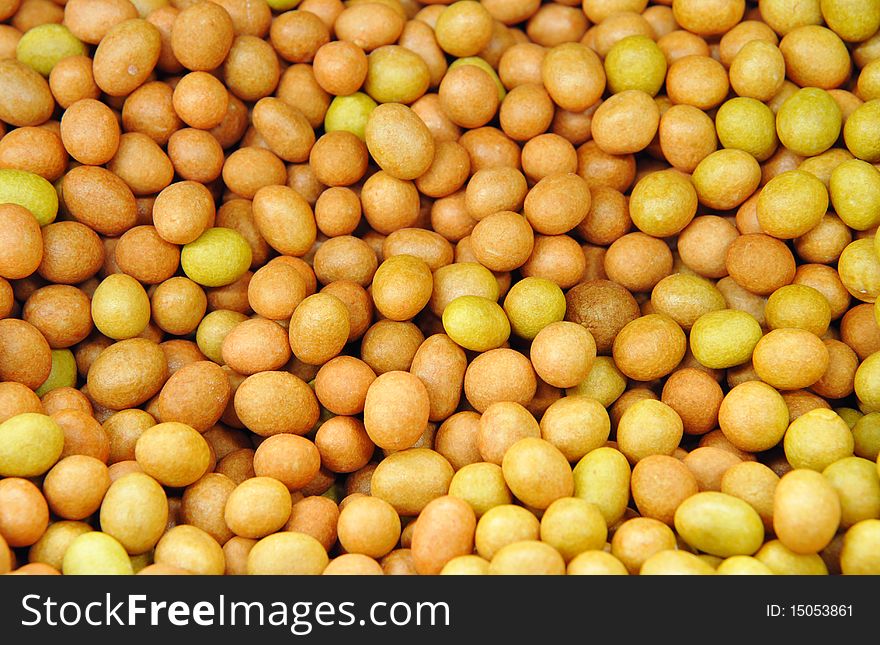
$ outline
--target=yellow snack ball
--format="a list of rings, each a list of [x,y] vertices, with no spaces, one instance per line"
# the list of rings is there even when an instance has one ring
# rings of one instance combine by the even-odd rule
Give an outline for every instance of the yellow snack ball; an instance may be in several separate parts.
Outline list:
[[[715,575],[715,569],[699,557],[686,551],[672,550],[663,550],[652,555],[643,563],[639,571],[639,575]]]
[[[828,569],[821,557],[817,554],[802,555],[794,552],[789,549],[779,540],[769,541],[755,554],[755,558],[765,565],[776,575],[828,575]]]
[[[145,290],[139,282],[127,274],[119,273],[111,275],[104,279],[94,292],[91,305],[91,313],[96,328],[107,337],[117,340],[121,340],[135,337],[142,333],[149,323],[151,311],[150,302]]]
[[[485,513],[479,520],[475,534],[475,544],[477,552],[483,558],[491,560],[498,551],[506,545],[525,540],[538,540],[540,528],[538,519],[530,512],[521,506],[509,505],[503,505],[494,508]]]
[[[847,575],[880,575],[880,519],[866,519],[851,527],[845,535],[840,560],[842,574]]]
[[[651,304],[657,312],[668,316],[674,320],[685,330],[690,330],[698,319],[707,312],[726,309],[726,303],[723,295],[711,281],[698,276],[681,273],[676,273],[661,280],[654,288],[651,295]]]
[[[783,85],[785,77],[785,63],[783,55],[775,44],[761,40],[754,40],[745,44],[736,55],[730,66],[729,73],[731,86],[736,94],[742,97],[747,97],[763,101],[769,101],[774,97]]]
[[[876,33],[880,25],[880,5],[872,0],[822,0],[820,4],[822,15],[828,27],[836,33],[844,41],[857,43],[866,40]]]
[[[677,234],[689,224],[696,213],[698,204],[697,191],[689,178],[680,172],[671,169],[651,173],[642,178],[633,189],[629,205],[629,213],[634,224],[643,232],[654,237],[667,237]]]
[[[487,46],[492,36],[493,19],[487,10],[479,3],[472,0],[462,0],[453,3],[438,15],[434,29],[437,42],[444,51],[456,57],[473,56]]]
[[[751,196],[761,181],[761,172],[759,164],[752,154],[735,148],[727,148],[711,153],[698,164],[693,173],[692,178],[700,203],[713,209],[728,210],[735,208]]]
[[[600,550],[604,547],[607,537],[607,527],[604,517],[595,505],[582,499],[574,497],[567,497],[556,500],[548,507],[541,518],[540,531],[541,541],[553,546],[564,558],[567,563],[584,551]]]
[[[757,204],[757,216],[758,222],[764,232],[779,239],[790,239],[802,236],[816,226],[827,212],[828,206],[828,193],[824,185],[815,175],[801,170],[791,170],[778,175],[769,181],[760,192]]]
[[[483,352],[500,347],[508,340],[511,330],[509,321],[502,308],[495,302],[480,296],[460,296],[449,303],[443,311],[442,320],[444,329],[451,339],[466,349]]]
[[[781,143],[794,153],[803,156],[812,156],[822,153],[833,145],[839,136],[842,123],[842,112],[836,101],[827,91],[814,87],[807,87],[797,91],[783,102],[776,115],[776,128]]]
[[[254,545],[247,557],[247,574],[252,575],[320,575],[328,565],[329,559],[324,548],[317,539],[304,533],[291,531],[284,531],[264,537]]]
[[[858,418],[852,422],[851,427],[855,443],[854,450],[855,455],[874,461],[880,454],[880,412],[872,412],[868,414],[862,415],[856,411],[850,411],[858,414]],[[846,420],[845,409],[837,409],[836,411]]]
[[[31,67],[44,76],[48,77],[53,68],[60,60],[72,56],[83,56],[87,54],[87,48],[80,40],[73,35],[67,27],[59,24],[43,24],[32,28],[21,37],[16,48],[16,55],[19,61]]]
[[[625,456],[619,451],[610,447],[601,447],[585,455],[574,468],[573,473],[575,484],[575,496],[597,505],[609,527],[623,517],[630,497],[631,469]]]
[[[827,546],[837,532],[841,515],[840,503],[836,492],[827,479],[820,473],[810,470],[796,468],[783,476],[777,486],[774,495],[774,508],[773,527],[778,539],[789,549],[796,553],[805,555],[818,552]]]
[[[584,551],[570,561],[567,568],[567,575],[627,575],[629,574],[625,566],[619,560],[609,553],[600,550]]]
[[[588,375],[583,381],[573,388],[568,388],[566,392],[567,396],[587,396],[600,402],[603,407],[609,407],[625,391],[627,383],[626,378],[617,367],[612,357],[604,356],[597,356],[593,362]]]
[[[700,364],[713,369],[724,369],[743,364],[749,360],[755,347],[762,337],[761,327],[754,317],[743,311],[728,309],[723,309],[702,314],[692,326],[690,336],[690,348],[695,358]]]
[[[747,97],[736,97],[725,102],[718,110],[715,121],[718,138],[724,147],[737,149],[748,153],[760,161],[764,161],[770,157],[776,149],[777,145],[776,121],[773,112],[761,101]]]
[[[666,59],[662,51],[652,39],[643,35],[634,35],[623,38],[615,43],[605,56],[604,65],[608,87],[613,94],[627,90],[640,90],[652,96],[656,95],[664,83],[667,67]]]
[[[37,220],[40,226],[46,226],[55,220],[58,210],[58,195],[52,184],[42,177],[33,173],[21,170],[6,168],[0,168],[0,203],[10,203],[17,204],[29,210]]]
[[[776,290],[768,299],[765,309],[765,318],[767,326],[771,329],[788,328],[797,328],[806,330],[818,336],[822,336],[827,330],[831,320],[831,307],[826,298],[817,290],[809,286],[792,284],[784,286]]]
[[[73,353],[68,349],[62,349],[58,350],[52,350],[52,365],[50,373],[46,380],[35,392],[40,397],[54,389],[69,387],[75,387],[77,376],[77,366]]]
[[[865,238],[856,240],[849,244],[840,255],[838,262],[838,271],[841,281],[852,296],[864,302],[874,303],[880,294],[880,255],[876,251],[875,240]]]
[[[862,403],[873,408],[880,408],[880,352],[875,352],[869,356],[864,360],[856,371],[854,383],[855,394]]]
[[[513,503],[510,491],[505,483],[501,467],[493,463],[479,462],[466,465],[455,473],[449,487],[449,495],[468,501],[474,512],[478,519],[493,507]]]
[[[70,544],[63,558],[62,571],[65,575],[133,575],[134,571],[128,555],[123,546],[116,540],[105,533],[93,531],[79,536]]]
[[[764,529],[760,516],[748,503],[734,496],[712,491],[705,491],[687,498],[676,510],[674,519],[676,531],[691,546],[703,552],[723,557],[729,557],[735,555],[752,555],[763,545]]]
[[[231,284],[243,276],[249,269],[252,258],[251,247],[241,234],[231,229],[218,227],[213,227],[205,231],[194,241],[184,245],[181,254],[181,267],[189,278],[198,284],[209,287],[218,287]]]
[[[779,390],[791,390],[809,387],[821,378],[827,369],[830,359],[828,349],[816,335],[801,329],[784,328],[771,331],[762,338],[755,347],[752,359],[754,368],[760,379]]]
[[[574,482],[571,467],[563,454],[554,446],[545,440],[531,437],[518,440],[505,452],[502,462],[502,469],[505,481],[515,496],[525,504],[534,508],[545,509],[559,498],[571,496],[574,491]]]
[[[479,556],[473,555],[458,556],[446,563],[440,573],[440,575],[488,575],[489,563],[490,562]]]
[[[862,104],[849,116],[844,125],[844,139],[846,146],[853,155],[870,163],[880,162],[880,139],[875,135],[880,127],[880,99],[875,99]]]
[[[620,450],[632,464],[644,458],[653,455],[671,455],[678,446],[683,435],[683,425],[680,417],[671,407],[660,401],[651,399],[643,399],[632,404],[623,414],[618,424],[617,433],[617,441]]]
[[[234,311],[220,309],[209,313],[201,321],[196,331],[196,342],[201,352],[211,360],[220,365],[224,364],[221,351],[223,339],[234,327],[248,319],[247,315]]]
[[[880,518],[880,475],[874,462],[860,457],[847,457],[833,463],[824,469],[823,474],[837,492],[841,506],[841,526],[847,528],[863,520]]]
[[[426,63],[419,55],[398,45],[387,45],[378,48],[368,55],[368,70],[363,90],[378,103],[412,103],[425,93],[430,83],[430,73]]]
[[[566,310],[566,301],[563,292],[555,282],[544,278],[527,277],[512,286],[504,301],[504,311],[510,323],[511,330],[517,335],[528,340],[533,340],[543,328],[553,323],[563,320]]]
[[[783,445],[787,461],[796,469],[809,469],[821,472],[835,461],[853,456],[854,442],[852,433],[846,423],[834,411],[823,408],[817,408],[804,414],[793,421],[786,432]]]
[[[861,231],[872,228],[880,224],[880,171],[872,165],[860,159],[852,159],[840,163],[831,173],[829,187],[832,204],[837,215],[848,227]]]
[[[730,390],[722,401],[718,417],[720,427],[725,437],[739,449],[754,452],[766,450],[778,444],[784,435],[789,425],[789,412],[784,399],[775,389],[760,381],[747,381],[736,386]]]
[[[498,551],[492,559],[488,571],[489,575],[563,575],[566,569],[564,558],[551,546],[542,542],[534,541],[523,541],[507,545]]]
[[[858,96],[864,100],[871,100],[880,98],[880,63],[876,59],[866,65],[859,74],[857,85]]]
[[[741,20],[746,8],[745,0],[673,0],[672,5],[674,18],[682,28],[704,37],[722,34],[735,26]]]
[[[755,558],[750,556],[738,555],[726,559],[716,568],[716,573],[720,575],[774,575],[772,570],[763,563]]]
[[[39,413],[27,412],[12,417],[0,424],[0,477],[36,477],[46,472],[56,463],[62,452],[64,445],[64,434],[61,428],[53,418]]]
[[[327,110],[324,119],[324,127],[326,132],[341,131],[351,132],[364,141],[366,126],[373,109],[377,108],[377,103],[369,96],[361,92],[356,92],[350,95],[334,97]]]

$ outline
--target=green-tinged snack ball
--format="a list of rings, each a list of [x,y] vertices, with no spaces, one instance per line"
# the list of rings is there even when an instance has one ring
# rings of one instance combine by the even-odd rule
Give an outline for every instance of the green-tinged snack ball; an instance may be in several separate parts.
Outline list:
[[[765,309],[765,317],[767,326],[771,329],[788,328],[797,328],[804,329],[819,336],[823,335],[827,330],[831,320],[831,307],[826,298],[814,288],[804,285],[791,284],[780,288],[769,297]]]
[[[458,58],[450,64],[448,69],[451,70],[464,65],[473,65],[478,67],[487,73],[497,85],[499,94],[499,101],[503,101],[507,93],[505,86],[501,81],[495,69],[484,59],[478,56],[467,56],[469,57]]]
[[[288,11],[295,8],[302,0],[266,0],[270,8],[275,11],[280,12],[284,11]]]
[[[130,575],[134,573],[130,559],[123,546],[112,537],[103,532],[93,531],[79,536],[70,544],[63,558],[62,571],[65,575]]]
[[[632,35],[620,40],[612,46],[605,57],[604,64],[608,86],[612,93],[616,93],[627,90],[641,90],[655,97],[664,83],[667,67],[667,62],[662,50],[651,38],[643,35]]]
[[[95,290],[91,305],[92,318],[98,330],[107,337],[117,340],[121,340],[135,337],[142,333],[150,321],[151,310],[149,298],[139,282],[127,274],[119,273],[107,276]]]
[[[42,227],[54,221],[58,211],[58,195],[52,184],[42,177],[33,173],[21,170],[6,168],[0,168],[0,203],[14,203],[28,209],[34,216]]]
[[[419,55],[401,46],[394,45],[380,47],[368,55],[368,70],[363,90],[378,103],[412,103],[425,93],[430,83],[430,73],[426,63]]]
[[[0,425],[0,477],[35,477],[43,474],[53,466],[61,455],[64,445],[64,434],[60,426],[50,417],[39,413],[27,412],[11,417]]]
[[[843,548],[841,554],[841,570],[844,575],[880,575],[880,520],[875,518],[863,520],[849,529],[845,535]]]
[[[211,360],[221,365],[225,362],[222,357],[222,343],[226,336],[234,327],[248,319],[246,315],[236,311],[224,310],[217,310],[209,313],[202,319],[196,331],[196,342],[200,351]]]
[[[691,546],[703,552],[722,557],[753,554],[762,546],[764,535],[764,528],[760,516],[748,503],[734,496],[712,491],[705,491],[689,497],[677,509],[675,515],[675,528],[684,540]]]
[[[774,575],[772,570],[762,562],[751,556],[737,555],[725,559],[716,569],[716,573],[720,575]]]
[[[841,526],[847,528],[863,520],[880,518],[880,476],[876,465],[873,461],[859,457],[847,457],[833,463],[824,469],[823,474],[837,492],[841,507]]]
[[[880,4],[873,0],[821,0],[820,4],[822,15],[828,27],[838,35],[843,41],[858,43],[866,40],[876,33],[880,25]]]
[[[495,302],[479,296],[460,296],[451,302],[444,310],[442,317],[444,329],[451,339],[466,349],[483,352],[500,347],[506,342],[510,334],[510,323],[502,308]]]
[[[19,61],[31,67],[44,76],[48,77],[53,68],[60,60],[72,56],[82,56],[87,54],[87,48],[80,40],[73,35],[67,27],[59,24],[41,24],[27,31],[19,40],[16,50],[16,55]]]
[[[831,173],[829,188],[831,199],[835,212],[846,225],[856,230],[867,230],[880,224],[880,171],[872,165],[860,159],[851,159],[839,164]]]
[[[749,360],[755,347],[762,336],[761,326],[751,315],[743,311],[727,309],[704,313],[693,325],[690,336],[690,347],[694,356],[700,364],[713,369],[724,369],[745,363]]]
[[[854,388],[859,401],[875,409],[880,410],[880,350],[867,357],[858,368],[855,375]]]
[[[188,277],[202,286],[218,287],[230,284],[242,277],[250,267],[252,256],[251,247],[242,235],[231,229],[215,227],[207,230],[196,239],[183,247],[181,254],[181,266]]]
[[[510,290],[504,300],[504,311],[509,319],[512,332],[525,339],[532,340],[547,325],[563,320],[566,309],[565,297],[559,286],[554,282],[545,278],[527,277],[515,284]]]
[[[593,362],[589,373],[586,379],[573,388],[569,388],[565,391],[568,396],[579,395],[590,397],[600,402],[604,407],[608,407],[622,395],[626,388],[627,382],[626,378],[617,367],[612,357],[604,356],[598,356]]]
[[[621,519],[625,512],[630,496],[631,469],[626,457],[619,450],[609,447],[601,447],[585,455],[573,469],[575,488],[574,496],[596,504],[609,526]]]
[[[73,353],[68,349],[61,349],[57,350],[52,350],[52,365],[50,373],[45,382],[35,391],[37,395],[41,397],[48,392],[57,388],[72,387],[76,386],[77,370],[77,366]]]
[[[863,104],[850,114],[844,125],[844,139],[846,146],[855,157],[873,163],[880,161],[880,139],[876,135],[880,125],[880,99],[874,99]]]
[[[772,155],[777,146],[776,117],[767,105],[751,97],[736,97],[724,103],[718,110],[715,122],[718,137],[724,147],[742,150],[752,155],[759,161],[764,161]]]
[[[693,173],[692,178],[700,203],[710,208],[721,210],[729,210],[738,206],[754,193],[761,180],[760,166],[754,156],[748,152],[734,148],[724,148],[710,154],[699,163]]]
[[[326,132],[339,131],[346,131],[354,134],[364,141],[365,131],[370,114],[377,104],[369,95],[359,92],[350,95],[334,97],[326,113],[324,120],[324,127]]]
[[[784,146],[796,154],[803,156],[812,156],[822,153],[833,145],[839,136],[842,123],[842,112],[834,98],[825,90],[813,87],[807,87],[797,91],[785,101],[779,109],[776,116],[776,126],[779,139]]]
[[[827,212],[829,197],[824,184],[813,174],[800,170],[791,170],[778,175],[769,181],[760,192],[757,204],[757,221],[764,233],[780,239],[790,239],[802,236],[816,226]]]
[[[607,526],[603,515],[595,504],[576,497],[566,497],[555,500],[545,511],[541,519],[540,533],[542,541],[554,547],[563,557],[567,563],[582,552],[600,550],[604,547],[607,537]]]
[[[632,192],[629,205],[632,221],[642,232],[655,237],[666,237],[677,234],[689,224],[696,213],[698,202],[696,189],[690,179],[685,175],[675,170],[666,170],[648,174],[638,182]]]

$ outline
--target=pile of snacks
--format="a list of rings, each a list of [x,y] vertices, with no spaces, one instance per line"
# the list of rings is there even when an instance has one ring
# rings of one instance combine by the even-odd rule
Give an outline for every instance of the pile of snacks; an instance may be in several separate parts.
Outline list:
[[[455,574],[880,573],[880,90],[880,2],[874,0],[553,0],[0,0],[0,573]]]

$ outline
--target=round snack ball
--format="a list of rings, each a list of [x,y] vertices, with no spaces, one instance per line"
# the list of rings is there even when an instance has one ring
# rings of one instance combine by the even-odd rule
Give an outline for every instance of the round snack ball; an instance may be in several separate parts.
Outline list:
[[[225,558],[221,546],[206,532],[194,526],[181,524],[173,527],[164,534],[157,545],[154,554],[155,563],[180,569],[191,573],[203,575],[220,575],[224,573],[225,567]]]
[[[762,337],[761,326],[751,315],[743,311],[727,309],[705,313],[693,325],[690,336],[690,348],[695,358],[701,365],[713,369],[724,369],[745,363],[751,358],[753,350]]]
[[[238,536],[254,539],[262,538],[281,529],[288,521],[291,511],[291,499],[289,490],[283,483],[271,477],[257,476],[240,483],[228,497],[224,511],[224,518],[230,530]]]
[[[673,257],[668,245],[662,240],[647,235],[641,232],[631,232],[614,241],[606,252],[603,266],[609,279],[619,284],[632,292],[648,292],[663,278],[672,273]]]
[[[596,355],[596,344],[590,332],[580,325],[571,322],[559,321],[547,325],[536,335],[530,349],[530,359],[538,376],[547,383],[555,387],[566,388],[575,386],[587,378]]]
[[[471,506],[478,519],[494,507],[512,503],[512,497],[503,478],[503,473],[501,467],[494,463],[471,463],[458,470],[450,485],[449,494],[464,500]]]
[[[162,46],[162,37],[160,31],[151,23],[142,19],[137,18],[121,22],[112,27],[101,40],[93,56],[93,71],[95,83],[105,93],[114,97],[128,96],[149,78],[155,67],[160,55]]]
[[[139,406],[158,393],[168,376],[167,363],[164,353],[159,345],[149,340],[141,338],[132,338],[112,344],[101,352],[91,365],[87,375],[87,382],[90,398],[100,405],[113,410],[121,410]]]
[[[203,476],[208,469],[211,461],[211,451],[208,443],[199,433],[190,426],[177,422],[166,422],[151,427],[144,431],[137,441],[135,451],[137,462],[146,473],[165,486],[176,487],[188,486]]]
[[[338,131],[340,130],[350,132],[363,140],[365,139],[365,130],[370,114],[377,104],[370,96],[361,92],[357,92],[347,96],[335,96],[326,112],[324,120],[324,127],[326,132]]]
[[[577,462],[586,454],[604,445],[610,433],[610,421],[607,413],[600,402],[588,397],[575,395],[561,398],[551,404],[544,413],[541,419],[540,428],[542,437],[561,451],[569,462]]]
[[[789,418],[788,409],[782,396],[772,387],[760,381],[749,381],[736,386],[724,397],[718,415],[718,423],[725,437],[739,449],[751,452],[759,452],[771,448],[779,443],[788,428]]]
[[[390,454],[376,467],[370,482],[370,491],[373,496],[386,501],[402,516],[416,516],[432,500],[447,494],[454,472],[452,467],[446,459],[432,450],[421,448],[413,448]]]
[[[810,173],[800,170],[792,170],[778,175],[769,181],[761,191],[757,204],[757,218],[762,230],[769,235],[781,239],[789,239],[802,236],[815,227],[822,219],[828,208],[828,193],[821,181]]]
[[[691,330],[698,319],[707,313],[724,309],[726,305],[723,294],[709,281],[697,276],[681,273],[676,273],[662,279],[652,290],[650,302],[655,312],[664,314],[672,318],[685,330]]]
[[[558,499],[571,496],[574,491],[574,482],[570,466],[562,453],[547,441],[535,438],[524,438],[512,445],[503,456],[502,467],[505,481],[515,496],[524,503],[537,509],[545,509]]]
[[[828,568],[819,554],[803,555],[795,553],[789,549],[778,540],[773,540],[768,542],[755,554],[755,558],[769,568],[775,575],[828,575]]]
[[[667,316],[660,314],[649,314],[631,322],[621,329],[613,343],[613,354],[615,363],[622,373],[630,378],[641,381],[648,381],[665,376],[673,371],[683,358],[687,348],[687,340],[684,333],[676,322]]]
[[[875,352],[863,361],[856,372],[854,383],[855,394],[862,403],[873,408],[880,406],[880,388],[877,384],[877,379],[880,374],[880,352]]]
[[[234,35],[234,26],[229,13],[218,4],[203,2],[199,2],[189,6],[179,13],[174,21],[170,44],[175,57],[185,67],[192,70],[210,71],[220,66],[232,46]]]
[[[367,392],[364,410],[364,425],[371,440],[381,449],[400,450],[413,447],[427,427],[430,403],[427,389],[419,378],[406,372],[394,371],[382,374],[371,383]]]
[[[435,27],[437,42],[444,51],[456,57],[472,56],[477,54],[487,46],[492,36],[492,16],[480,3],[469,0],[463,0],[453,3],[438,16]]]
[[[873,99],[860,106],[848,117],[844,126],[844,139],[846,146],[853,155],[870,163],[880,162],[880,147],[871,135],[880,120],[880,99]]]
[[[632,154],[643,150],[650,144],[657,132],[660,118],[659,108],[651,96],[640,90],[625,90],[603,101],[593,114],[591,129],[593,139],[603,152],[614,155]]]
[[[843,548],[840,557],[841,571],[846,575],[876,575],[880,568],[877,556],[880,539],[880,519],[867,519],[858,523],[849,529],[845,535]]]
[[[509,337],[511,328],[510,323],[503,309],[495,302],[481,296],[464,295],[454,299],[443,310],[442,320],[444,329],[451,339],[466,349],[483,352],[497,348],[504,344]]]
[[[848,528],[865,519],[872,519],[880,516],[880,478],[876,464],[871,461],[857,457],[847,457],[832,464],[823,470],[823,474],[830,482],[838,494],[841,504],[841,527]]]
[[[314,440],[319,454],[319,463],[332,472],[341,473],[349,473],[359,470],[368,464],[375,450],[375,445],[370,439],[362,422],[355,418],[343,416],[336,416],[322,423],[319,428]]]
[[[280,532],[263,538],[253,546],[247,557],[247,574],[252,575],[320,575],[327,567],[329,560],[326,551],[319,541],[307,534],[298,532]]]
[[[37,270],[43,257],[43,243],[41,234],[40,225],[36,218],[26,207],[13,203],[0,204],[0,253],[0,276],[9,280],[26,278]]]
[[[391,320],[400,321],[410,320],[418,314],[429,301],[433,288],[432,274],[427,264],[422,260],[411,255],[393,255],[380,264],[373,277],[371,294],[376,307],[383,316]]]
[[[541,178],[527,194],[524,204],[524,214],[535,231],[546,235],[555,235],[565,233],[577,226],[589,213],[591,198],[589,186],[581,177],[572,172],[568,173],[552,174]]]
[[[637,574],[645,561],[655,554],[661,552],[676,548],[676,539],[671,529],[660,521],[649,518],[636,517],[625,521],[615,531],[611,541],[611,554],[621,562],[632,575]]]
[[[301,379],[287,372],[267,371],[253,374],[244,380],[238,387],[234,395],[234,409],[242,424],[257,435],[266,437],[281,433],[304,435],[313,429],[318,420],[320,412],[318,402],[311,388]]]
[[[52,367],[52,354],[48,343],[38,329],[29,323],[13,318],[0,319],[0,381],[13,381],[21,383],[31,389],[37,389],[49,377]]]
[[[656,519],[670,526],[673,525],[676,510],[685,500],[698,493],[699,489],[696,479],[689,469],[678,459],[665,455],[652,455],[639,461],[633,469],[631,483],[632,495],[638,509],[642,516]]]
[[[726,267],[732,279],[745,290],[757,295],[768,295],[780,287],[790,283],[794,279],[796,267],[793,255],[787,246],[782,241],[768,235],[754,233],[741,235],[734,240],[728,248],[726,259]]]
[[[600,99],[605,88],[606,78],[601,60],[594,51],[584,44],[571,42],[558,45],[548,50],[541,64],[541,80],[554,102],[562,109],[572,112],[581,112],[593,105]]]
[[[501,401],[490,404],[483,412],[479,420],[479,429],[477,439],[477,448],[482,459],[487,462],[500,465],[507,449],[517,441],[526,437],[541,437],[541,431],[536,420],[527,409],[518,403],[506,401]]]
[[[587,551],[601,550],[605,544],[607,536],[607,527],[603,516],[594,504],[578,498],[566,497],[554,501],[546,510],[541,519],[540,531],[541,541],[555,548],[563,557],[568,562],[580,554]]]
[[[488,571],[489,575],[563,575],[566,569],[564,560],[558,551],[544,542],[530,540],[512,543],[500,549],[491,560]]]
[[[880,171],[867,162],[857,159],[849,159],[839,164],[831,173],[829,185],[830,196],[836,215],[849,227],[861,231],[869,229],[880,223]]]
[[[338,356],[324,364],[318,371],[315,380],[315,393],[322,405],[333,413],[340,415],[352,415],[361,413],[365,402],[366,394],[370,384],[375,380],[377,374],[362,360],[348,356]]]
[[[117,340],[122,340],[135,337],[141,334],[149,323],[151,310],[149,298],[140,283],[129,275],[119,273],[110,275],[102,281],[95,291],[91,303],[91,315],[98,330],[107,337]]]
[[[489,562],[481,557],[473,555],[465,555],[463,556],[457,556],[445,564],[439,575],[488,575]]]
[[[617,433],[617,441],[620,450],[632,464],[652,455],[671,455],[679,444],[683,435],[683,427],[681,419],[671,407],[657,400],[645,399],[633,404],[624,412],[618,424]]]
[[[828,350],[817,336],[805,330],[799,329],[786,328],[773,330],[760,339],[754,349],[752,359],[754,368],[761,379],[777,389],[790,390],[808,387],[820,379],[828,368],[830,358]]]
[[[362,496],[350,500],[339,513],[338,530],[340,544],[348,553],[361,554],[376,558],[383,557],[393,550],[399,540],[401,529],[400,519],[395,510],[389,503],[375,497]]]
[[[667,68],[666,58],[653,39],[643,35],[631,35],[617,41],[605,55],[604,64],[609,90],[614,94],[630,89],[643,91],[654,97],[658,93],[664,82]]]
[[[415,179],[426,172],[434,159],[435,148],[433,137],[424,122],[409,107],[395,103],[388,103],[379,106],[371,112],[365,130],[366,143],[371,156],[384,171],[397,178],[407,180]]]
[[[748,503],[734,496],[712,491],[698,493],[684,501],[675,512],[675,529],[687,544],[703,552],[722,557],[753,554],[761,547],[764,537],[764,529],[760,516]]]
[[[32,412],[27,412],[11,417],[0,424],[0,477],[35,477],[41,475],[51,468],[62,454],[64,439],[63,431],[54,419],[43,414]]]
[[[231,284],[241,278],[250,267],[252,256],[251,248],[247,241],[236,231],[226,228],[214,227],[208,229],[192,242],[185,244],[182,250],[180,264],[187,276],[198,284],[209,287],[219,287]]]
[[[92,531],[78,536],[68,547],[63,557],[62,572],[66,575],[133,575],[133,570],[130,559],[123,546],[116,539],[105,533],[96,531]]]
[[[684,432],[688,434],[705,434],[717,426],[719,409],[724,395],[715,378],[703,369],[689,367],[676,370],[668,378],[662,390],[661,400],[675,410],[682,419]]]
[[[836,492],[831,484],[821,473],[804,469],[795,469],[781,478],[774,494],[774,514],[773,523],[774,531],[782,544],[795,553],[806,555],[817,553],[828,545],[838,530],[841,516],[840,502]]]
[[[631,294],[626,288],[608,280],[594,280],[577,285],[566,293],[566,307],[565,320],[580,324],[590,331],[596,343],[598,354],[610,354],[615,337],[625,325],[639,317],[640,313],[638,304]]]
[[[108,163],[116,154],[120,140],[120,128],[116,117],[111,109],[99,101],[92,99],[81,99],[67,108],[61,120],[60,135],[65,148],[75,160],[87,165],[99,165]]]
[[[232,393],[227,373],[220,367],[211,361],[197,361],[182,367],[170,377],[161,390],[158,401],[159,419],[164,422],[175,421],[187,424],[200,432],[205,432],[217,423],[226,408]]]
[[[786,459],[795,469],[810,469],[820,472],[836,461],[853,456],[854,440],[848,425],[841,417],[831,410],[819,408],[809,411],[793,421],[785,434],[784,445]]]
[[[52,364],[49,376],[46,379],[35,391],[37,395],[42,397],[47,393],[59,388],[71,388],[76,385],[77,369],[75,359],[72,352],[68,349],[60,349],[51,351]]]
[[[350,317],[348,308],[342,300],[328,293],[318,293],[305,298],[297,307],[292,316],[289,327],[289,341],[293,353],[299,360],[311,365],[321,365],[340,353],[348,340],[350,329]]]
[[[826,298],[814,288],[808,286],[792,284],[782,287],[773,293],[768,300],[765,310],[766,322],[770,329],[786,328],[800,328],[821,337],[827,330],[831,319],[831,308]]]
[[[849,53],[841,39],[831,30],[816,24],[804,24],[789,31],[780,41],[779,48],[785,58],[787,78],[801,87],[814,87],[824,89],[839,87],[849,76],[851,64]]]
[[[64,26],[56,24],[43,24],[30,29],[21,37],[16,48],[16,55],[19,61],[31,67],[44,76],[48,77],[55,65],[64,58],[72,56],[85,55],[87,51],[83,43]]]
[[[204,331],[225,335],[217,340],[221,361],[240,374],[247,375],[270,370],[277,370],[289,361],[291,353],[288,338],[283,327],[276,322],[260,318],[242,319],[229,313],[226,320],[212,320],[212,329]]]
[[[737,97],[726,102],[719,108],[716,118],[716,128],[720,142],[726,148],[732,148],[744,151],[755,157],[759,162],[769,158],[777,148],[776,120],[772,111],[766,105],[755,99],[747,97]]]
[[[634,186],[629,203],[629,212],[633,222],[642,232],[655,237],[669,237],[682,231],[691,221],[696,213],[698,203],[696,190],[688,177],[674,170],[665,170],[646,175]]]
[[[475,543],[477,552],[482,558],[491,559],[503,546],[524,540],[538,540],[540,528],[538,519],[530,512],[523,507],[510,504],[505,504],[493,508],[488,511],[480,518],[475,535]]]
[[[504,311],[509,319],[512,331],[519,336],[528,340],[533,340],[541,330],[548,325],[562,320],[565,314],[566,304],[562,291],[557,284],[547,279],[536,277],[527,277],[513,285],[504,300]]]
[[[368,55],[368,69],[363,88],[367,95],[379,103],[412,103],[425,93],[430,83],[430,73],[424,59],[417,54],[401,46],[391,44],[377,48]]]
[[[609,553],[601,550],[592,550],[583,552],[570,561],[567,568],[567,575],[629,575],[626,567],[616,558]]]
[[[829,148],[837,141],[842,125],[842,115],[841,110],[834,98],[825,90],[814,87],[807,87],[799,90],[786,99],[776,114],[776,126],[780,141],[785,147],[800,156],[816,156]]]
[[[838,261],[838,273],[843,284],[852,296],[865,302],[874,302],[880,295],[880,256],[876,252],[876,242],[867,238],[854,241],[845,248]]]
[[[456,557],[471,554],[474,548],[474,537],[476,525],[476,516],[467,502],[452,496],[445,496],[431,501],[422,512],[412,533],[411,546],[415,570],[422,575],[437,575],[449,561]]]
[[[155,479],[141,472],[133,472],[121,477],[109,485],[100,508],[100,522],[102,530],[120,542],[130,554],[141,554],[153,549],[166,530],[169,516],[169,507],[168,500],[163,489]],[[131,513],[130,509],[137,509],[137,513]]]
[[[58,211],[58,195],[51,183],[38,175],[27,171],[8,168],[0,168],[0,204],[16,204],[28,210],[40,226],[46,226],[54,221]]]

